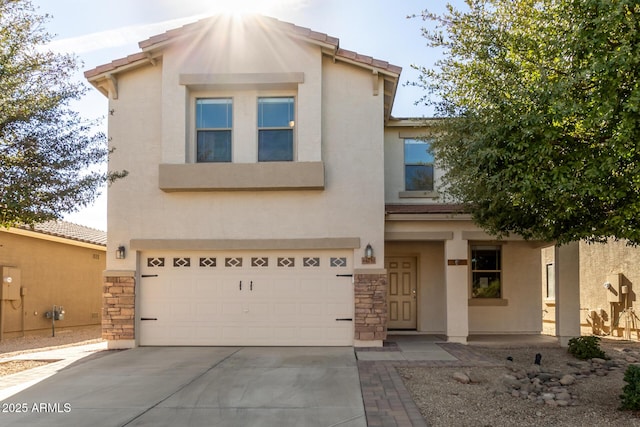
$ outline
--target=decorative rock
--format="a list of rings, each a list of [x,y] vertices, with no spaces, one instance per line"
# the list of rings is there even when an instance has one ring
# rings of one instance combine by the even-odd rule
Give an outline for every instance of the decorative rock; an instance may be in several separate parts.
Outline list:
[[[551,380],[552,376],[551,374],[545,373],[540,373],[539,375],[538,373],[538,378],[543,382],[545,382]]]
[[[482,378],[474,371],[469,371],[468,373],[467,371],[467,376],[469,379],[471,383],[475,383],[476,384],[482,382]]]
[[[559,393],[555,395],[555,399],[558,401],[567,401],[567,402],[571,400],[571,396],[569,393],[565,392],[561,393]],[[563,406],[567,406],[565,405],[560,405]]]
[[[593,363],[604,364],[606,363],[606,361],[605,359],[597,358],[592,358],[591,360]]]
[[[587,368],[589,367],[589,363],[588,362],[578,361],[570,361],[572,362],[567,362],[567,365],[570,366],[581,369],[582,368]]]
[[[574,383],[576,379],[574,376],[570,375],[566,374],[568,375],[564,375],[560,380],[560,383],[563,385],[570,385]]]
[[[461,372],[455,372],[453,375],[453,379],[463,384],[467,384],[470,382],[470,378],[465,374]]]
[[[557,406],[564,407],[568,406],[569,404],[569,402],[565,400],[556,400]]]
[[[513,390],[511,394],[512,394],[513,397],[519,397],[520,395],[520,394],[517,390]]]
[[[521,388],[521,384],[518,380],[506,378],[503,378],[503,384],[509,388],[518,390]]]
[[[543,393],[541,397],[542,397],[543,400],[553,400],[555,397],[556,396],[552,393]]]
[[[557,403],[556,401],[551,399],[552,400],[545,400],[545,402],[547,405],[554,406],[554,407],[559,405]]]
[[[536,365],[534,364],[529,368],[527,373],[529,374],[534,373],[532,374],[537,374],[541,372],[541,368],[540,365]]]

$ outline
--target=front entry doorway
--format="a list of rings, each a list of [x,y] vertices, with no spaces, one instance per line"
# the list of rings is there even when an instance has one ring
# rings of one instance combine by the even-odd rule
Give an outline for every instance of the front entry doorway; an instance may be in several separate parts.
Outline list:
[[[388,329],[392,329],[417,330],[417,295],[416,258],[412,257],[388,257],[385,261],[385,267],[388,272],[389,287],[388,302],[388,314],[389,318],[388,323]]]

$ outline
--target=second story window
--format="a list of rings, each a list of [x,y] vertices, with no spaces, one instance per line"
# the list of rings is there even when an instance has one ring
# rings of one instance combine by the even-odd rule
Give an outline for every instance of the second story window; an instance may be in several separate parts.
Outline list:
[[[293,161],[293,130],[295,122],[294,113],[295,106],[293,97],[260,97],[258,100],[258,161],[262,162],[275,161]]]
[[[434,159],[429,150],[429,142],[413,139],[405,139],[404,146],[405,180],[405,191],[434,191]]]
[[[232,157],[232,126],[233,106],[232,99],[228,98],[205,98],[196,100],[197,162],[230,162]]]

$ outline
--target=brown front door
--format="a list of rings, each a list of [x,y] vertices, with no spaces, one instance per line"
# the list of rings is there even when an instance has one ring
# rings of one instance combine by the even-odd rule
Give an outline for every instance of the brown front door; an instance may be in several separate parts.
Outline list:
[[[388,312],[389,318],[388,329],[416,329],[417,323],[416,303],[417,297],[416,259],[411,257],[388,257],[385,261],[385,266],[388,272],[389,284],[389,291],[388,300],[389,308]]]

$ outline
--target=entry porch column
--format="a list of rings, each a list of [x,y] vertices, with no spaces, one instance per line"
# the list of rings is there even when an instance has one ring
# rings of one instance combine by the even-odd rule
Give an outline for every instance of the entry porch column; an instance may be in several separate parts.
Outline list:
[[[468,241],[461,238],[459,232],[455,232],[453,240],[445,240],[445,279],[446,283],[445,287],[446,299],[446,329],[447,341],[466,344],[469,332],[468,299]]]

